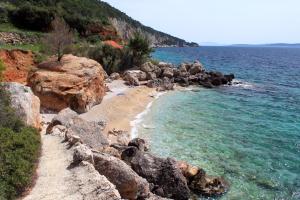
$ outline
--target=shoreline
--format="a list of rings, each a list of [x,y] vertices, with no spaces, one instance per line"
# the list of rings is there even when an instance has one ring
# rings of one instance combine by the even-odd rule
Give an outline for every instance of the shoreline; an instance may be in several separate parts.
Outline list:
[[[153,102],[159,94],[155,89],[144,86],[131,87],[124,84],[124,81],[118,80],[107,84],[110,90],[99,105],[95,106],[88,112],[79,116],[88,121],[106,121],[106,126],[104,130],[103,129],[104,134],[109,135],[109,132],[114,130],[119,131],[125,132],[128,140],[132,139],[135,135],[135,125],[138,120],[146,113],[145,111],[149,110]],[[117,138],[111,138],[112,142],[116,142]],[[124,134],[118,136],[120,137],[124,137]]]

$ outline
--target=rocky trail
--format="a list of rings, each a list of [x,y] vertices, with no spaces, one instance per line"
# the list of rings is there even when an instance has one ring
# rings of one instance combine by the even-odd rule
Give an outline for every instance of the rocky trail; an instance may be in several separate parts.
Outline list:
[[[74,175],[68,168],[72,160],[72,155],[70,151],[67,151],[67,144],[62,142],[63,138],[53,135],[45,135],[45,126],[41,133],[42,147],[42,153],[37,173],[38,173],[38,178],[35,186],[31,192],[24,200],[39,200],[68,199],[82,199],[80,193],[77,192],[76,182],[74,180]]]

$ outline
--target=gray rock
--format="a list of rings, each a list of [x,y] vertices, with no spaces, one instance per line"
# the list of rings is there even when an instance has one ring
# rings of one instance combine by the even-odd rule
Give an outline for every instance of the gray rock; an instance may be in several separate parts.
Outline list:
[[[121,77],[119,73],[112,73],[109,78],[112,80],[117,80],[121,78],[119,77]]]
[[[152,188],[152,192],[160,196],[175,199],[186,200],[190,198],[190,192],[187,183],[186,179],[181,172],[177,165],[176,161],[169,159],[160,158],[153,155],[147,152],[140,151],[135,147],[129,147],[128,149],[124,150],[122,154],[122,158],[127,164],[131,166],[134,171],[139,175],[144,178],[150,183],[154,185]]]
[[[77,135],[80,139],[80,142],[84,143],[90,147],[94,149],[101,149],[109,145],[109,143],[106,137],[107,136],[104,136],[102,132],[103,128],[102,124],[99,122],[90,122],[83,119],[79,117],[77,113],[68,108],[63,110],[55,117],[54,117],[52,121],[47,128],[46,133],[50,134],[54,126],[59,125],[65,126],[67,129],[66,136],[69,137],[77,137]],[[76,143],[72,142],[70,142],[74,145]]]
[[[152,80],[156,78],[159,78],[160,77],[162,73],[162,69],[159,67],[150,62],[148,62],[144,63],[141,67],[141,70],[145,72],[147,74],[147,78],[148,80]]]
[[[79,145],[74,148],[73,157],[73,162],[76,163],[80,163],[81,161],[85,161],[89,162],[93,164],[93,155],[92,150],[85,145],[81,144]]]
[[[196,74],[205,72],[205,69],[203,65],[198,61],[197,61],[192,64],[190,70],[189,68],[189,72],[191,75],[195,75]]]
[[[36,128],[41,128],[40,104],[40,101],[38,97],[33,94],[32,90],[28,87],[25,86],[18,83],[0,83],[0,86],[4,88],[10,95],[11,102],[11,106],[15,109],[16,113],[25,124]]]
[[[104,176],[99,174],[95,169],[93,165],[87,162],[82,162],[76,167],[71,169],[71,171],[75,176],[75,182],[76,180],[78,187],[79,185],[79,191],[85,200],[121,200],[121,197],[115,186]]]
[[[163,70],[163,72],[162,76],[165,77],[169,78],[173,78],[174,74],[173,68],[167,67],[166,66]]]
[[[144,179],[139,176],[125,163],[121,160],[112,156],[105,154],[96,153],[92,156],[94,156],[94,163],[95,168],[98,172],[106,177],[109,181],[115,185],[119,192],[122,198],[127,199],[133,200],[138,199],[144,199],[150,196],[150,192],[149,183]]]
[[[140,85],[138,77],[138,73],[137,70],[133,70],[135,71],[126,71],[124,75],[124,80],[128,83],[126,84],[134,86],[138,86]]]
[[[137,148],[141,151],[147,151],[149,150],[149,146],[144,139],[138,138],[136,138],[132,140],[128,143],[128,146],[132,146]]]

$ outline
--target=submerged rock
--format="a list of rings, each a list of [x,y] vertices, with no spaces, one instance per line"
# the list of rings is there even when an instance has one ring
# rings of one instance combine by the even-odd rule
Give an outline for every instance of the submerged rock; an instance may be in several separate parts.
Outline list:
[[[194,191],[204,196],[213,197],[222,195],[228,191],[229,190],[229,186],[228,182],[224,180],[225,179],[219,177],[215,177],[207,176],[204,170],[201,169],[199,172],[193,179],[189,185],[190,188]]]

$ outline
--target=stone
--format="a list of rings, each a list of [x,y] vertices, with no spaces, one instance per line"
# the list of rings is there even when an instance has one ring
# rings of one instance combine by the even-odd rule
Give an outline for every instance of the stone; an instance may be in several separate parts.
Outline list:
[[[41,104],[44,108],[56,111],[59,111],[65,108],[69,107],[73,110],[79,113],[83,113],[88,111],[95,105],[100,104],[105,94],[105,88],[104,79],[105,73],[101,65],[95,61],[87,58],[70,55],[64,55],[61,61],[57,62],[55,58],[50,59],[50,60],[40,64],[37,69],[28,74],[28,84],[36,95],[40,98]]]
[[[34,127],[38,129],[41,128],[40,104],[40,101],[38,97],[34,95],[30,88],[21,84],[17,83],[0,83],[0,86],[4,88],[9,93],[11,101],[11,105],[13,109],[14,108],[16,113],[20,118],[26,125]]]
[[[201,169],[198,173],[193,179],[189,186],[192,190],[204,196],[210,197],[214,197],[222,195],[228,191],[229,189],[229,184],[224,179],[219,177],[215,177],[207,176],[204,170]]]
[[[146,77],[145,73],[139,70],[129,70],[124,73],[124,80],[128,83],[126,84],[134,86],[138,86],[140,85],[139,81],[144,79],[144,75]]]
[[[104,125],[102,121],[99,122],[87,121],[79,117],[79,115],[75,112],[68,108],[65,109],[58,113],[58,115],[53,118],[51,122],[48,126],[46,130],[46,134],[50,134],[54,126],[61,125],[66,127],[67,128],[66,135],[66,140],[68,140],[69,141],[71,136],[76,136],[80,137],[80,141],[85,144],[92,148],[99,149],[109,146],[109,143],[107,138],[103,133]]]
[[[159,67],[150,62],[148,62],[144,63],[141,67],[141,70],[147,74],[147,78],[148,80],[152,80],[156,78],[159,78],[160,77],[162,73],[162,69]]]
[[[199,173],[200,169],[198,167],[191,165],[184,161],[177,161],[176,166],[180,169],[182,174],[189,180],[191,179]]]
[[[162,76],[165,77],[169,78],[173,78],[174,75],[173,68],[167,67],[163,69],[163,72]]]
[[[205,68],[204,67],[199,61],[195,61],[191,66],[190,70],[189,68],[189,73],[192,75],[196,75],[196,74],[205,72]]]
[[[92,150],[85,145],[84,144],[80,144],[74,148],[73,157],[73,162],[75,163],[79,163],[83,161],[85,161],[89,162],[93,164],[94,163],[93,158],[93,154]]]
[[[132,140],[128,143],[128,146],[132,146],[137,148],[141,151],[147,151],[149,150],[149,146],[144,139],[138,138],[136,138]]]
[[[121,78],[120,74],[118,73],[113,73],[108,77],[112,80],[117,80]]]
[[[75,180],[73,181],[76,181],[78,186],[79,186],[79,191],[82,196],[87,200],[121,200],[121,197],[114,184],[113,184],[104,176],[99,174],[99,172],[95,170],[94,166],[91,163],[84,161],[77,166],[71,169],[71,171],[75,176]]]
[[[146,179],[149,183],[155,185],[152,188],[152,192],[160,196],[173,199],[177,199],[188,200],[190,196],[190,192],[188,187],[187,182],[181,171],[177,166],[175,160],[168,158],[166,159],[157,157],[147,152],[140,151],[135,147],[130,147],[123,151],[121,156],[124,161],[129,165],[130,165],[135,172],[142,177]]]
[[[115,157],[106,154],[100,153],[94,153],[93,158],[94,156],[94,163],[95,168],[100,174],[105,176],[109,181],[115,185],[120,194],[122,198],[131,200],[140,199],[144,199],[150,196],[150,190],[149,183],[143,178],[137,175],[126,163],[119,159]]]

